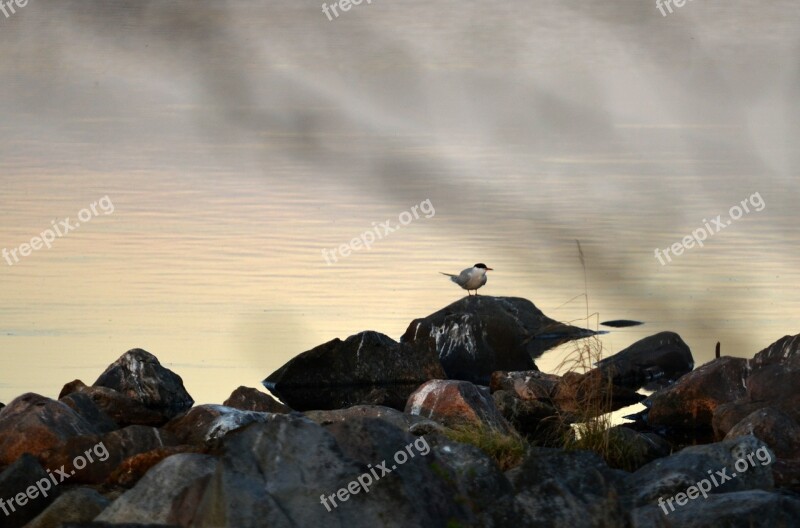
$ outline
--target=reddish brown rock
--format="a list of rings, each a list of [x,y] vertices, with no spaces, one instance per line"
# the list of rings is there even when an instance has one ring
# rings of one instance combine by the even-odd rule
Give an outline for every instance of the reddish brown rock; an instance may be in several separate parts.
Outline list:
[[[33,393],[26,393],[10,402],[0,413],[0,466],[8,465],[26,452],[38,457],[44,452],[62,445],[71,438],[82,435],[100,433],[95,427],[64,403]]]
[[[765,402],[751,402],[744,399],[721,404],[714,410],[712,421],[712,425],[715,439],[718,441],[722,440],[733,427],[752,413],[767,406]]]
[[[285,414],[291,412],[290,408],[276,400],[269,395],[254,388],[239,386],[222,405],[241,410],[263,412],[278,413]]]
[[[513,434],[513,429],[499,412],[488,390],[484,391],[469,382],[453,380],[432,380],[423,384],[409,397],[405,410],[408,414],[421,416],[443,424],[449,427],[470,427],[491,429],[507,434]]]
[[[204,449],[195,446],[183,445],[162,447],[147,452],[134,455],[126,459],[116,467],[107,480],[107,484],[129,488],[136,484],[139,480],[149,469],[157,464],[164,459],[175,454],[184,453],[205,453]]]
[[[772,467],[773,477],[775,482],[775,486],[781,488],[787,488],[796,492],[800,492],[800,459],[787,460],[783,459],[778,459],[773,462]]]
[[[100,484],[105,482],[111,474],[124,460],[137,454],[148,452],[158,448],[177,445],[175,438],[168,432],[145,426],[134,425],[102,435],[90,435],[71,438],[63,445],[42,454],[42,461],[47,468],[58,468],[63,466],[64,470],[71,475],[70,483],[79,484]],[[85,464],[80,461],[80,466],[73,464],[78,457],[85,458]]]
[[[746,395],[745,383],[748,373],[748,360],[741,358],[724,357],[714,360],[683,376],[674,384],[651,395],[646,404],[649,408],[647,415],[648,423],[655,426],[666,426],[679,429],[711,429],[713,413],[719,405],[742,398]]]
[[[777,457],[789,459],[800,459],[800,425],[784,412],[772,407],[765,407],[752,413],[735,425],[726,435],[726,439],[752,434],[767,444]]]
[[[568,413],[578,417],[594,416],[617,410],[638,403],[646,398],[634,390],[614,385],[598,370],[593,370],[584,374],[568,372],[562,377],[555,389],[553,400],[554,405],[563,413]]]
[[[747,381],[748,399],[754,402],[761,402],[779,409],[787,413],[796,421],[800,421],[800,376],[800,361],[776,363],[768,364],[754,370]]]
[[[753,357],[753,367],[756,369],[765,366],[774,364],[797,363],[800,358],[800,334],[793,336],[785,336],[758,353]]]
[[[58,398],[62,399],[69,395],[76,393],[86,394],[98,408],[121,427],[132,425],[140,425],[157,427],[162,425],[169,420],[159,411],[146,408],[142,403],[112,389],[104,387],[89,387],[78,379],[65,385]]]

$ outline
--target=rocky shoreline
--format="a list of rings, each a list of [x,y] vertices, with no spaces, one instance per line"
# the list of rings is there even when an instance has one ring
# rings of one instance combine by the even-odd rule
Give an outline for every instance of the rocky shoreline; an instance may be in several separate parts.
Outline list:
[[[596,332],[551,320],[526,299],[473,295],[411,323],[399,342],[372,330],[329,342],[298,355],[263,381],[281,401],[255,388],[238,387],[222,405],[195,405],[179,375],[163,367],[155,356],[138,348],[124,353],[89,386],[78,379],[65,384],[57,400],[27,392],[0,408],[0,528],[167,526],[192,527],[418,526],[691,527],[800,527],[800,335],[783,337],[748,359],[722,356],[696,368],[690,349],[676,333],[663,332],[644,339],[611,357],[560,376],[539,372],[533,360],[557,345],[574,340],[584,367]],[[603,416],[639,401],[647,407],[628,424],[611,426]],[[648,395],[637,392],[643,387],[656,391]]]

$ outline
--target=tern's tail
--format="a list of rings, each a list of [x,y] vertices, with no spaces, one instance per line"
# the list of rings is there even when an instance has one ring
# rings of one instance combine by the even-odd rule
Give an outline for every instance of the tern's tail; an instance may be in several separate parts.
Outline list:
[[[453,277],[457,277],[457,275],[445,273],[443,272],[439,272],[440,274],[453,278]]]

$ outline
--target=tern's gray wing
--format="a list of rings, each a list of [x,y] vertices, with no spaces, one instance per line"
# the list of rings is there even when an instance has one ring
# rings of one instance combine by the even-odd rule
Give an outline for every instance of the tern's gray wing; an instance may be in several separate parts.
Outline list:
[[[453,282],[454,282],[463,287],[470,280],[472,268],[467,268],[462,270],[458,276],[452,278]]]

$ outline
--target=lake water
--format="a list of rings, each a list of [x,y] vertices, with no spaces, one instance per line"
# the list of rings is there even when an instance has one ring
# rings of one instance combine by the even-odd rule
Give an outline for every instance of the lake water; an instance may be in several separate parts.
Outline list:
[[[465,293],[441,276],[482,261],[494,269],[480,294],[529,298],[550,317],[582,325],[623,318],[645,321],[643,326],[614,330],[601,338],[606,356],[660,330],[674,330],[690,345],[698,365],[713,358],[714,344],[721,340],[723,354],[748,357],[784,335],[799,332],[800,243],[797,227],[800,165],[800,10],[789,0],[749,5],[697,0],[664,18],[650,2],[376,2],[359,5],[330,22],[315,2],[177,2],[139,7],[39,0],[0,24],[0,116],[0,248],[17,249],[31,238],[107,196],[114,212],[98,215],[10,266],[0,259],[0,402],[30,390],[55,398],[63,384],[77,377],[91,384],[106,366],[131,347],[145,348],[181,376],[198,403],[221,402],[239,385],[255,386],[294,355],[333,338],[371,329],[398,339],[412,319],[432,313]],[[375,228],[428,200],[433,211],[328,265],[323,254]],[[664,265],[654,256],[719,216],[725,227]],[[730,208],[758,193],[764,205],[749,212],[727,225]],[[547,352],[536,364],[551,371],[572,347]],[[585,277],[574,240],[580,240],[587,264]]]

